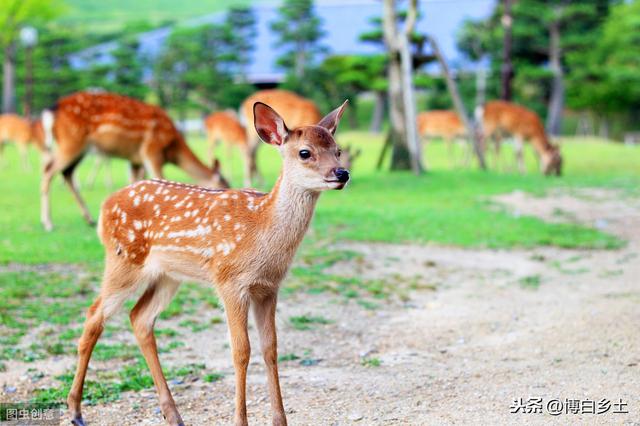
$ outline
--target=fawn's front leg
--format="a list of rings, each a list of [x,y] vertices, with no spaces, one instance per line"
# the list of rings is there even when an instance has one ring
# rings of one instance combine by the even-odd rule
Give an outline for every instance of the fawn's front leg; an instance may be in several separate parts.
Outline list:
[[[246,378],[247,370],[250,359],[250,344],[247,329],[247,324],[249,301],[241,296],[232,292],[222,296],[224,303],[230,335],[230,341],[235,372],[236,383],[235,396],[235,426],[248,426],[246,406]]]
[[[253,311],[261,342],[261,349],[266,368],[270,401],[273,417],[273,426],[286,426],[287,422],[282,400],[277,365],[277,340],[275,318],[277,298],[277,293],[275,293],[262,297],[256,297],[252,298]]]

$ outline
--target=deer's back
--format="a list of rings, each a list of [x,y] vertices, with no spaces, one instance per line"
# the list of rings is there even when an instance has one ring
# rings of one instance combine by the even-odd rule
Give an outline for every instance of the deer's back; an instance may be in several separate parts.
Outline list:
[[[253,123],[253,106],[255,102],[261,102],[270,106],[279,113],[287,124],[288,127],[293,128],[317,124],[322,118],[319,110],[314,102],[289,91],[277,89],[271,90],[264,90],[256,92],[244,101],[242,107],[243,114],[247,123]]]
[[[205,119],[205,124],[206,130],[209,135],[210,139],[217,139],[241,145],[246,145],[246,133],[245,129],[236,117],[232,113],[226,112],[214,112]]]
[[[490,101],[485,105],[484,116],[485,123],[490,123],[492,126],[497,127],[509,133],[523,138],[529,140],[546,140],[544,126],[538,115],[535,112],[524,107],[510,102],[502,101]]]
[[[105,201],[101,209],[98,232],[106,250],[126,264],[149,269],[149,273],[161,273],[170,270],[196,280],[205,281],[228,282],[239,274],[252,274],[265,276],[275,272],[280,279],[288,264],[282,272],[264,260],[270,257],[259,251],[261,230],[270,224],[261,218],[260,212],[267,208],[270,200],[269,195],[247,190],[213,190],[197,186],[161,180],[146,180],[128,186],[116,192]]]
[[[30,141],[31,137],[31,125],[28,120],[15,114],[4,114],[0,116],[0,140],[9,140],[22,143],[26,143]]]
[[[56,118],[54,126],[54,131],[57,139],[66,138],[92,144],[105,153],[134,160],[142,144],[146,141],[163,146],[167,146],[176,139],[177,130],[169,117],[162,109],[131,98],[109,93],[100,93],[80,92],[61,99],[56,106]]]
[[[422,112],[417,116],[418,126],[418,130],[420,135],[432,137],[441,137],[450,138],[461,135],[465,133],[463,125],[458,116],[454,111],[446,110],[433,110],[431,111]]]

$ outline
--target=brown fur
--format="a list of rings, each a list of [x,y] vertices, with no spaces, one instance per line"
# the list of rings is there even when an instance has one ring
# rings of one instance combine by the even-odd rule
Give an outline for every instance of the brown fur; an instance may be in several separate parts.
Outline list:
[[[462,122],[455,111],[447,110],[432,110],[419,113],[417,117],[417,124],[419,135],[426,138],[434,138],[439,137],[448,141],[452,141],[456,138],[463,137],[467,134]]]
[[[484,105],[482,120],[483,132],[486,139],[493,138],[495,144],[496,158],[499,154],[500,144],[500,131],[516,137],[518,143],[529,142],[541,158],[541,167],[544,174],[561,174],[562,159],[558,147],[550,143],[542,122],[536,113],[522,106],[509,102],[497,100],[488,102]],[[520,170],[524,172],[524,165],[521,146],[516,146],[516,153]]]
[[[446,142],[448,147],[450,160],[453,162],[454,158],[454,143],[459,139],[466,138],[466,130],[457,113],[451,110],[432,110],[419,113],[417,117],[418,134],[427,141],[434,138],[441,138]],[[465,162],[468,161],[469,153],[467,150]]]
[[[44,142],[44,135],[40,121],[32,121],[14,114],[2,114],[0,117],[0,156],[1,158],[4,143],[9,142],[14,142],[17,146],[22,158],[23,166],[25,169],[29,169],[28,158],[28,147],[31,143],[42,153],[46,152]]]
[[[255,122],[263,140],[278,147],[283,157],[283,171],[269,194],[248,190],[217,190],[161,180],[141,181],[120,190],[107,199],[102,206],[98,231],[106,252],[105,271],[100,295],[88,313],[84,331],[79,343],[78,367],[68,399],[69,408],[75,422],[82,423],[80,407],[84,380],[92,350],[103,328],[103,324],[129,296],[142,287],[146,290],[130,314],[133,329],[154,380],[162,413],[170,425],[183,424],[161,369],[153,329],[155,319],[168,304],[182,280],[195,280],[213,284],[224,303],[230,335],[231,347],[236,376],[235,425],[246,425],[246,374],[250,356],[250,345],[247,332],[248,310],[253,309],[266,368],[274,425],[287,425],[278,379],[275,317],[278,288],[310,223],[321,190],[342,189],[347,181],[339,179],[339,150],[332,136],[345,105],[331,113],[318,124],[287,131],[279,116],[266,105],[257,104]],[[308,150],[311,157],[302,159],[301,150]]]
[[[221,142],[227,145],[227,162],[229,168],[232,163],[232,152],[234,145],[238,148],[245,160],[249,153],[247,142],[247,132],[233,112],[225,111],[211,113],[204,121],[209,148],[209,156],[212,157],[215,146]]]
[[[49,210],[49,184],[56,172],[62,172],[81,209],[86,220],[92,224],[91,215],[74,185],[72,177],[75,168],[91,144],[101,153],[107,156],[127,159],[131,164],[133,179],[141,178],[145,168],[153,177],[162,178],[162,168],[165,163],[173,163],[184,170],[201,184],[213,187],[228,187],[228,182],[219,174],[219,167],[209,168],[202,163],[190,149],[170,118],[161,108],[147,104],[131,98],[110,93],[100,93],[80,92],[61,99],[57,104],[52,131],[57,145],[54,156],[45,167],[42,183],[42,223],[48,231],[52,228]]]
[[[275,89],[257,91],[247,98],[241,105],[241,112],[247,125],[247,136],[248,148],[245,164],[245,185],[250,186],[254,178],[259,176],[256,164],[256,156],[259,143],[259,138],[250,124],[254,122],[253,111],[253,105],[257,102],[261,102],[269,105],[280,113],[286,123],[293,128],[311,125],[319,122],[322,117],[318,108],[313,101],[307,99],[287,90]]]
[[[247,137],[245,129],[233,113],[224,111],[222,112],[215,112],[206,117],[205,122],[205,128],[207,133],[207,137],[210,144],[214,144],[219,141],[235,145],[243,149],[247,143]]]

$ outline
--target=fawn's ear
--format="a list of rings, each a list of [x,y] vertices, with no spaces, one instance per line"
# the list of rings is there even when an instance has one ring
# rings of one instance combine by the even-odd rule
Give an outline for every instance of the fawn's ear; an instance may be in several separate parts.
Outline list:
[[[331,134],[335,134],[337,128],[345,108],[348,103],[348,100],[345,100],[343,104],[339,107],[334,110],[324,117],[318,124],[318,125],[327,129]]]
[[[282,145],[284,142],[289,132],[284,121],[277,112],[267,105],[260,102],[256,102],[253,107],[254,117],[254,125],[257,132],[261,139],[265,142],[274,145]]]

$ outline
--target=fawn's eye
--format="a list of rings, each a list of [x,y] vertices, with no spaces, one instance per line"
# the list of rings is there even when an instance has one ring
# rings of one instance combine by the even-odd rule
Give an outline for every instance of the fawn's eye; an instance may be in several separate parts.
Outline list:
[[[340,150],[338,150],[336,155],[339,159],[341,157],[342,151]]]
[[[304,149],[299,151],[299,155],[301,159],[307,159],[311,157],[311,154],[309,150]]]

